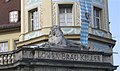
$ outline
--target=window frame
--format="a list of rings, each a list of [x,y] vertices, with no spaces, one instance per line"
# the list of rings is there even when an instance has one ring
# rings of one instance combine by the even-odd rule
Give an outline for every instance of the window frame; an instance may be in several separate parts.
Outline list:
[[[29,31],[34,31],[39,29],[39,15],[38,8],[35,8],[28,11],[28,19],[29,27]],[[34,15],[35,11],[38,15],[37,20],[34,20]],[[37,21],[37,23],[38,24],[34,25],[34,21]],[[35,26],[37,25],[37,29]]]
[[[65,26],[72,26],[73,20],[73,11],[72,13],[73,9],[73,4],[59,4],[59,25],[62,26],[63,26],[60,21],[61,20],[60,15],[64,14],[62,15],[64,15],[64,20],[65,18],[64,22]],[[64,12],[65,13],[61,13],[61,8]],[[71,18],[68,17],[69,14],[71,14]],[[71,19],[71,22],[68,22],[68,19]],[[71,25],[67,24],[70,23],[71,23]],[[65,5],[66,5],[66,6],[65,7]]]
[[[102,20],[101,16],[102,18],[102,8],[101,8],[94,6],[93,7],[93,26],[94,28],[101,29]],[[97,17],[97,10],[99,13]],[[97,18],[99,21],[99,23],[97,23]]]
[[[19,20],[19,15],[20,15],[19,11],[15,10],[11,11],[9,13],[9,22],[12,23],[17,23]],[[17,16],[14,14],[16,11],[17,15]],[[10,20],[13,19],[12,21]],[[14,20],[17,19],[16,21]]]
[[[68,4],[72,5],[72,25],[70,26],[75,26],[75,20],[76,14],[75,7],[76,9],[75,2],[63,2],[65,3],[61,2],[57,2],[57,10],[56,8],[57,12],[56,22],[57,23],[55,24],[60,26],[60,24],[59,21],[60,23],[59,16],[59,5],[64,5],[62,4],[66,5],[70,5]],[[66,26],[61,26],[64,27]]]

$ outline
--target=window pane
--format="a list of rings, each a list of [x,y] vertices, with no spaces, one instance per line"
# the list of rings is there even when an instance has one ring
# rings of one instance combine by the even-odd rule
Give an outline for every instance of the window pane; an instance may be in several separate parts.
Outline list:
[[[12,22],[17,22],[18,20],[18,11],[12,11],[11,13],[10,11],[9,17],[9,21]]]
[[[37,30],[38,28],[38,24],[36,23],[33,24],[34,29],[32,30]]]
[[[96,7],[94,7],[94,27],[96,28],[100,28],[100,12],[102,10]]]
[[[96,17],[99,17],[99,12],[100,11],[96,10]]]
[[[65,20],[65,14],[61,14],[59,15],[61,20],[61,17],[63,19],[64,18]]]
[[[68,13],[67,16],[67,26],[72,26],[72,13]]]
[[[1,42],[0,45],[0,52],[4,52],[8,51],[8,42]]]
[[[33,26],[35,31],[36,30],[38,29],[38,12],[34,12],[33,14],[35,15],[33,16],[34,22],[33,21],[34,26]]]
[[[39,20],[38,19],[39,15],[37,9],[34,9],[30,11],[29,10],[30,16],[29,18],[30,20],[31,31],[39,29]]]
[[[8,42],[4,43],[4,50],[5,52],[8,51],[8,43],[6,43]]]
[[[99,25],[99,19],[96,19],[96,23],[98,27]]]
[[[99,19],[96,19],[95,23],[94,27],[95,25],[95,28],[99,28],[99,23],[100,25],[99,21],[100,23]]]
[[[72,19],[67,19],[67,21],[69,24],[70,22],[72,26]]]
[[[5,51],[3,49],[3,45],[4,44],[0,43],[0,52],[1,52]]]
[[[67,10],[66,9],[67,13],[72,13],[72,8],[66,8]]]
[[[67,18],[71,18],[72,20],[72,13],[67,13]]]
[[[65,8],[60,8],[60,13],[65,13]]]
[[[38,12],[35,11],[33,14],[33,18],[36,19],[38,19]]]
[[[14,21],[13,18],[10,18],[10,22],[13,22]]]

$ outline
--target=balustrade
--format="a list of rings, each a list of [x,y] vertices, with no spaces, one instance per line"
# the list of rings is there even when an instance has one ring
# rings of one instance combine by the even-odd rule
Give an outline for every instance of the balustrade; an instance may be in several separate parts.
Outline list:
[[[10,64],[14,62],[14,52],[1,52],[0,55],[0,64],[3,65]]]
[[[38,48],[38,46],[34,48],[31,48],[27,46],[27,47],[24,48],[24,47],[14,51],[8,52],[1,52],[0,55],[0,65],[5,65],[15,63],[17,61],[24,59],[28,59],[28,61],[32,59],[33,60],[40,59],[41,61],[41,59],[45,60],[43,59],[47,60],[45,59],[52,60],[59,60],[68,61],[66,60],[73,61],[79,61],[94,62],[101,62],[110,63],[111,61],[111,54],[109,53],[100,52],[86,51],[78,51],[80,50],[76,51],[78,50],[74,51],[76,50],[62,49],[61,50],[55,49],[53,47],[53,50],[45,48]],[[70,52],[65,52],[68,51]],[[106,54],[108,55],[103,55]]]

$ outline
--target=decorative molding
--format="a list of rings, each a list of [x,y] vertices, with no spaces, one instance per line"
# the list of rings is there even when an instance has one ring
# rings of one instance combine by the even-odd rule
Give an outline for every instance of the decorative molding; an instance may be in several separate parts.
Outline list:
[[[44,27],[42,26],[43,22],[43,18],[42,17],[43,13],[42,4],[40,4],[40,10],[39,8],[40,12],[39,10],[40,14],[40,21],[39,26],[40,24],[39,28],[40,28]]]
[[[90,50],[89,48],[90,51],[95,51],[104,52],[111,53],[112,52],[112,48],[109,47],[109,45],[100,43],[95,42],[91,41],[89,43]]]
[[[56,3],[52,3],[52,18],[53,20],[52,21],[53,25],[56,25],[57,21],[56,23],[57,20],[56,17],[57,19],[57,9],[56,11],[57,4]]]
[[[39,58],[42,59],[48,59],[52,60],[50,59],[59,60],[63,60],[67,61],[65,60],[74,61],[80,61],[93,62],[102,62],[102,56],[100,55],[95,54],[97,55],[93,54],[95,55],[88,54],[84,54],[74,53],[68,53],[58,52],[60,53],[56,52],[52,52],[42,51],[38,53],[38,57],[35,58],[41,57]],[[36,56],[37,56],[37,55],[36,54]]]
[[[28,40],[33,38],[38,37],[43,34],[40,33],[40,31],[34,31],[29,33],[25,35],[24,36],[24,40]]]
[[[75,10],[76,8],[76,15],[75,13],[76,17],[76,21],[75,19],[76,23],[75,21],[75,26],[80,26],[80,4],[81,3],[77,2],[74,4],[76,5]]]

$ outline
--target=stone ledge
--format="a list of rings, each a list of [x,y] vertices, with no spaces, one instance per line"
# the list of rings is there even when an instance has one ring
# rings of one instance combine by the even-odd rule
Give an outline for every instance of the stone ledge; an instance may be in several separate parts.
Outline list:
[[[31,69],[31,67],[37,68],[38,66],[38,68],[42,66],[45,67],[49,67],[47,68],[52,67],[59,68],[61,69],[61,67],[64,68],[78,68],[78,70],[75,70],[73,69],[73,71],[80,71],[81,68],[86,69],[100,69],[104,70],[108,69],[108,71],[111,71],[116,69],[117,67],[112,65],[108,60],[109,60],[109,57],[107,56],[111,56],[111,52],[110,54],[108,53],[99,52],[91,51],[82,51],[78,49],[71,49],[63,48],[65,49],[59,48],[41,48],[37,47],[35,48],[31,48],[27,46],[28,47],[24,47],[19,49],[15,51],[14,50],[12,54],[10,51],[7,55],[9,55],[9,53],[15,56],[13,60],[14,60],[13,63],[0,65],[0,70],[7,69],[7,71],[9,71],[9,69],[16,69],[16,70],[12,70],[14,71],[18,71],[17,70],[18,69],[24,67],[29,67],[27,68]],[[91,61],[87,60],[90,59],[89,57],[93,58],[92,59],[92,61],[90,60]],[[106,60],[106,56],[108,57]],[[64,71],[64,70],[60,70],[60,71]],[[75,57],[78,56],[78,58]],[[56,55],[59,54],[58,56]],[[100,57],[100,61],[99,59]],[[42,70],[44,71],[44,69]],[[5,53],[4,54],[5,56]]]
[[[94,69],[92,68],[97,69],[108,69],[112,70],[116,69],[117,66],[113,66],[112,64],[108,63],[94,62],[86,62],[72,61],[67,61],[57,60],[53,60],[43,59],[45,60],[41,59],[34,59],[36,60],[30,59],[23,59],[21,60],[20,60],[12,64],[6,65],[0,65],[0,71],[2,69],[6,69],[17,68],[21,66],[34,67],[39,66],[43,66],[58,67],[68,67],[81,68],[85,68]]]

